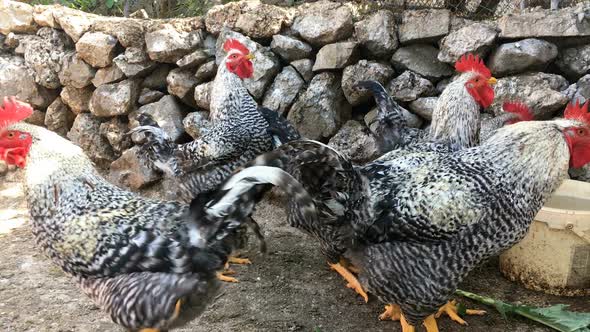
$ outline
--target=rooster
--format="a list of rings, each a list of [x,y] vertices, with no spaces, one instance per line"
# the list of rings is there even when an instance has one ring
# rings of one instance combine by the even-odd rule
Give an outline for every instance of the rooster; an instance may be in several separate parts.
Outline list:
[[[301,138],[290,123],[275,112],[258,106],[241,81],[252,76],[254,68],[251,61],[254,57],[246,47],[236,39],[228,39],[223,45],[226,55],[218,69],[217,75],[212,87],[210,109],[210,116],[213,126],[200,138],[187,144],[175,144],[148,114],[140,114],[138,118],[141,126],[132,129],[130,133],[142,134],[144,138],[140,146],[139,157],[148,168],[159,170],[176,180],[179,189],[178,198],[184,201],[189,201],[201,192],[214,189],[230,176],[232,172],[260,154],[271,150],[286,141]],[[263,240],[256,223],[249,215],[247,225],[252,226],[259,239]],[[231,257],[229,263],[251,264],[250,259]],[[235,278],[223,276],[223,281],[238,282]],[[259,198],[264,193],[260,191]]]
[[[379,108],[379,112],[376,120],[378,124],[376,132],[377,137],[381,143],[381,149],[384,153],[398,147],[418,141],[430,141],[448,144],[458,149],[477,145],[479,140],[480,107],[486,108],[490,106],[494,97],[494,92],[491,86],[497,82],[483,62],[477,55],[468,54],[461,57],[455,64],[455,68],[460,74],[445,89],[440,96],[433,113],[431,126],[428,131],[408,127],[402,113],[401,108],[388,94],[380,83],[373,81],[362,81],[356,84],[356,88],[369,90],[373,95]]]
[[[388,305],[380,319],[400,319],[404,332],[412,332],[418,324],[424,323],[428,332],[439,331],[434,317],[446,313],[461,324],[466,324],[458,315],[456,306],[449,299],[465,276],[480,262],[509,248],[524,237],[537,212],[567,176],[569,167],[578,168],[590,162],[590,116],[587,105],[570,104],[564,112],[564,120],[520,122],[497,130],[493,136],[478,146],[457,151],[438,151],[433,145],[449,146],[443,143],[421,143],[430,146],[425,148],[417,144],[402,152],[393,151],[364,166],[355,166],[342,154],[321,143],[313,141],[294,141],[256,159],[251,165],[279,167],[295,177],[313,198],[318,217],[317,223],[311,224],[297,217],[298,197],[289,197],[289,224],[304,230],[318,238],[323,252],[335,262],[344,256],[359,268],[359,283]],[[468,311],[467,314],[484,314],[480,311]]]
[[[33,113],[29,105],[6,99],[0,113],[0,159],[24,168],[24,186],[30,214],[32,230],[38,245],[62,270],[73,277],[84,292],[117,323],[131,331],[150,332],[162,332],[180,325],[197,316],[211,299],[219,285],[216,275],[223,266],[233,246],[232,236],[253,209],[258,185],[271,184],[287,189],[294,196],[305,197],[304,189],[285,172],[267,167],[268,172],[263,171],[265,180],[246,178],[232,181],[219,190],[200,193],[189,205],[144,198],[134,193],[118,188],[102,178],[89,159],[77,145],[46,129],[19,121]],[[313,206],[306,210],[313,212]]]

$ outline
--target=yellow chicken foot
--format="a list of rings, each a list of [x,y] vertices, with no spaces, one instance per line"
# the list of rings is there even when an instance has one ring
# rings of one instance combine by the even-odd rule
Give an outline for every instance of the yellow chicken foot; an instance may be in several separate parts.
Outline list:
[[[385,311],[379,316],[379,320],[389,320],[396,321],[400,320],[401,316],[401,309],[399,305],[393,304],[387,304],[385,307]]]
[[[439,332],[436,320],[435,319],[434,315],[430,315],[424,320],[423,324],[425,327],[427,332]]]
[[[228,259],[227,263],[233,264],[248,265],[253,263],[247,258],[240,258],[238,257],[230,256]]]
[[[439,318],[443,313],[447,314],[452,320],[462,325],[468,325],[466,321],[461,318],[458,314],[457,304],[456,300],[452,300],[439,309],[434,318]],[[487,311],[481,310],[477,310],[467,309],[465,313],[468,315],[485,315]]]
[[[368,301],[368,296],[360,284],[357,278],[347,269],[339,263],[333,264],[329,263],[330,267],[340,274],[344,279],[348,282],[347,287],[355,290],[367,303]]]
[[[360,270],[360,269],[355,266],[345,258],[341,257],[339,261],[339,262],[343,267],[347,269],[351,272],[355,274],[359,274]]]
[[[240,281],[235,278],[227,276],[228,275],[235,274],[235,271],[226,269],[225,271],[216,273],[218,279],[222,281],[227,282],[237,283]]]
[[[406,321],[406,320],[402,313],[400,319],[400,320],[402,327],[402,332],[415,332],[415,327],[411,325]]]

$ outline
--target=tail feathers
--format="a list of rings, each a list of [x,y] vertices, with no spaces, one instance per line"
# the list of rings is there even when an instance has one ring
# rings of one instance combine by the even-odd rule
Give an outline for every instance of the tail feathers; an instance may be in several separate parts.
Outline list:
[[[381,151],[389,151],[400,145],[404,131],[408,129],[407,122],[403,114],[404,110],[398,103],[396,103],[386,90],[379,82],[371,80],[358,82],[354,88],[367,90],[372,93],[378,108],[378,115],[375,120],[370,126],[380,145]]]
[[[357,212],[364,213],[363,205],[367,198],[367,184],[366,180],[346,157],[334,149],[322,143],[308,140],[288,142],[275,151],[260,156],[251,163],[257,167],[272,166],[281,168],[292,176],[301,184],[316,206],[322,224],[337,223],[342,222],[341,217]],[[298,211],[300,208],[298,200],[291,200],[291,205],[296,207],[290,211]]]
[[[171,176],[177,176],[180,172],[180,167],[174,154],[177,149],[177,146],[166,133],[160,127],[146,126],[140,126],[130,130],[128,134],[135,135],[142,135],[141,139],[135,142],[139,143],[138,157],[145,167],[153,170],[157,170]]]
[[[114,322],[130,330],[135,331],[148,327],[153,329],[166,330],[196,317],[202,312],[213,297],[219,286],[213,273],[203,274],[177,274],[165,273],[137,272],[113,277],[97,278],[78,278],[78,283],[83,291],[102,309],[108,313]]]
[[[258,110],[269,124],[267,129],[269,133],[273,138],[273,144],[275,148],[290,141],[296,140],[302,138],[297,130],[288,120],[283,117],[277,112],[264,107],[259,107]]]

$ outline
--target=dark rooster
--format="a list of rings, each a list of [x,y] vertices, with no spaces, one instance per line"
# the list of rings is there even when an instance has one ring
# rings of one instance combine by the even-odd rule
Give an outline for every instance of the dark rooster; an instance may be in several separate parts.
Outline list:
[[[369,90],[373,95],[379,108],[379,112],[376,119],[378,123],[376,135],[381,142],[382,153],[418,141],[428,141],[446,143],[453,147],[460,148],[475,146],[479,141],[480,107],[486,108],[490,106],[494,97],[494,92],[490,85],[496,84],[496,79],[491,76],[491,72],[477,55],[468,54],[461,57],[455,64],[455,69],[460,73],[445,89],[440,96],[433,114],[431,126],[428,131],[408,127],[402,113],[401,108],[389,95],[382,85],[374,81],[362,81],[357,84],[357,88]]]
[[[453,302],[447,302],[465,276],[481,261],[512,246],[524,237],[536,213],[566,177],[569,167],[578,168],[590,162],[590,116],[587,106],[570,104],[565,111],[565,119],[520,122],[500,129],[480,146],[450,152],[438,152],[434,147],[394,151],[367,165],[355,167],[343,155],[319,142],[309,141],[296,141],[285,144],[276,151],[260,156],[251,165],[267,165],[281,168],[295,177],[313,198],[318,217],[317,223],[311,224],[297,217],[298,197],[289,197],[289,223],[315,236],[329,259],[336,261],[343,256],[352,261],[358,269],[361,284],[385,303],[390,304],[380,318],[401,319],[403,332],[411,332],[423,321],[428,332],[439,331],[434,317],[445,313],[464,325]],[[482,313],[478,311],[467,311],[473,314]],[[441,143],[423,143],[427,145],[436,145]]]
[[[213,126],[200,138],[187,144],[176,144],[159,127],[157,123],[146,114],[140,114],[138,120],[141,126],[132,129],[130,133],[142,134],[144,138],[140,145],[139,157],[148,168],[159,170],[175,180],[178,185],[178,198],[183,201],[189,201],[198,194],[215,188],[229,177],[235,170],[262,153],[269,151],[286,141],[300,138],[299,134],[289,122],[274,111],[259,107],[243,85],[242,80],[251,77],[254,69],[251,61],[254,57],[245,46],[235,39],[228,39],[223,46],[227,54],[218,69],[211,93],[210,116]],[[245,236],[247,225],[251,226],[259,239],[263,240],[257,224],[249,215],[241,231]],[[229,263],[250,264],[250,259],[230,257]],[[222,276],[224,281],[237,282],[235,278]],[[260,190],[258,197],[262,197],[265,190]],[[242,247],[237,243],[236,249]]]
[[[263,178],[235,178],[218,190],[200,193],[189,205],[145,198],[114,186],[102,178],[89,159],[79,147],[58,135],[43,128],[22,122],[14,123],[33,113],[29,105],[6,99],[0,113],[0,159],[24,167],[24,186],[30,213],[32,230],[38,245],[62,270],[73,277],[85,293],[110,315],[114,322],[131,331],[150,332],[162,332],[181,325],[197,316],[210,301],[219,285],[216,276],[233,248],[233,235],[252,212],[259,185],[271,184],[286,189],[289,194],[305,198],[304,189],[288,174],[275,168],[264,168],[252,171],[265,173]],[[300,216],[305,219],[315,210],[310,206]],[[303,198],[310,205],[312,200]]]

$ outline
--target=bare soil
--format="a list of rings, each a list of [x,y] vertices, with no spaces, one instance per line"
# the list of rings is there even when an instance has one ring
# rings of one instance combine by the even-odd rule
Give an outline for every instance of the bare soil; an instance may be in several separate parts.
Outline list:
[[[262,226],[269,245],[269,252],[264,256],[257,252],[257,242],[252,238],[249,250],[245,253],[255,264],[247,266],[231,266],[237,272],[238,284],[225,283],[220,293],[203,315],[178,331],[214,332],[241,331],[308,331],[312,332],[359,331],[401,331],[399,322],[377,320],[384,306],[372,296],[367,304],[347,287],[342,278],[330,270],[312,239],[287,225],[283,207],[275,200],[266,200],[259,206],[256,218]],[[77,289],[74,283],[37,250],[28,224],[26,206],[17,173],[10,173],[5,177],[0,176],[0,331],[21,332],[60,332],[123,331],[112,323],[108,317]],[[590,299],[558,297],[528,290],[503,278],[499,272],[497,259],[492,259],[473,272],[461,286],[462,289],[504,300],[542,306],[560,303],[571,304],[574,310],[590,311]],[[459,326],[447,318],[439,319],[440,331],[533,332],[552,331],[540,325],[514,316],[504,320],[494,309],[460,298],[469,307],[488,310],[488,315],[481,317],[468,317],[469,326]]]

